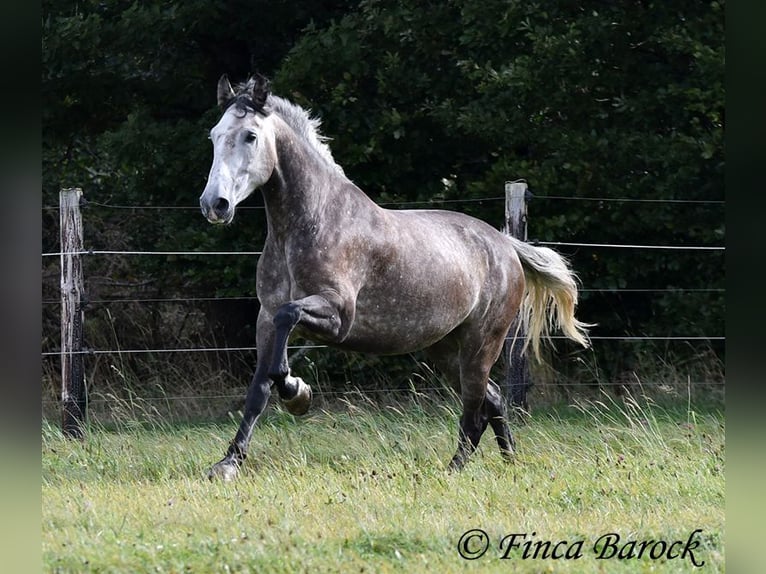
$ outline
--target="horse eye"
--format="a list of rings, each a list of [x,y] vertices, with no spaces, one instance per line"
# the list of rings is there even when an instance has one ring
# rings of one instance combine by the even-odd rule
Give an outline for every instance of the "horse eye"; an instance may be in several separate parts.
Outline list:
[[[245,137],[245,142],[250,143],[254,142],[257,138],[257,134],[254,132],[248,132]]]

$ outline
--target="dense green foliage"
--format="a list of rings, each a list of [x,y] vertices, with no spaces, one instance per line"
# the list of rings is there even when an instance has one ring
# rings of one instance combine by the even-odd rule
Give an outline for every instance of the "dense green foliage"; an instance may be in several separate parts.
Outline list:
[[[85,213],[87,247],[97,249],[258,250],[264,235],[263,213],[257,209],[243,212],[233,227],[210,228],[195,208],[212,156],[205,135],[216,119],[215,84],[221,72],[242,80],[254,69],[273,77],[275,91],[320,115],[336,159],[359,186],[381,203],[423,202],[471,213],[501,227],[503,210],[502,197],[504,180],[526,179],[534,196],[529,207],[529,239],[587,243],[721,246],[724,240],[723,203],[724,195],[724,2],[639,1],[623,3],[496,0],[398,1],[259,1],[71,2],[43,1],[43,132],[44,206],[56,206],[59,187],[81,186],[92,206]],[[581,319],[599,324],[598,335],[723,336],[723,292],[673,291],[723,289],[723,252],[562,247],[583,281]],[[252,296],[254,260],[244,257],[108,258],[87,261],[90,297]],[[128,321],[109,321],[116,340],[124,347],[172,346],[173,341],[200,339],[182,319],[189,313],[137,306]],[[641,354],[696,357],[704,348],[696,344],[655,346],[600,341],[595,354],[611,376],[630,369]],[[229,343],[252,344],[253,302],[206,305],[206,322],[224,321]],[[45,251],[57,251],[56,210],[43,210]],[[56,299],[55,261],[46,261],[44,293]],[[47,346],[55,349],[56,310],[46,307]],[[96,313],[89,325],[93,338],[108,327]],[[587,289],[669,289],[664,292],[592,292]],[[103,208],[95,203],[136,207],[132,209]],[[712,346],[720,359],[723,345]]]

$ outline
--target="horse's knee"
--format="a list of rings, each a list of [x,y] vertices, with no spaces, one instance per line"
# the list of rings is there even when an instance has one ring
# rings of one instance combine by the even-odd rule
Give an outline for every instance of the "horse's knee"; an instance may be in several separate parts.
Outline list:
[[[282,305],[276,312],[273,318],[273,323],[276,329],[286,329],[291,330],[300,320],[301,311],[299,305],[293,302]]]

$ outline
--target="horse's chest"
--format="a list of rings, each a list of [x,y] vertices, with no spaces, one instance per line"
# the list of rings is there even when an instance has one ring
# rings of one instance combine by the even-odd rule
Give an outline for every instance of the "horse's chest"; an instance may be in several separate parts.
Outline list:
[[[269,309],[274,310],[284,303],[289,300],[291,288],[290,276],[285,259],[269,255],[265,250],[264,253],[258,263],[257,268],[257,279],[256,288],[259,301],[261,305]]]
[[[273,312],[287,302],[310,295],[313,284],[312,278],[324,275],[316,265],[296,263],[295,258],[289,259],[280,253],[270,254],[264,250],[264,254],[258,263],[257,274],[257,292],[260,304]],[[306,269],[313,269],[313,271],[307,273]]]

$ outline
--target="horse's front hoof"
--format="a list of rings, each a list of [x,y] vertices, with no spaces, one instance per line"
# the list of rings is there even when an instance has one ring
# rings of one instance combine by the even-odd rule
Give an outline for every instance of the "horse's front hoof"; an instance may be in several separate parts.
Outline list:
[[[208,472],[207,476],[210,481],[215,481],[219,480],[225,482],[233,481],[236,477],[239,471],[239,466],[235,461],[224,459],[212,466]]]
[[[296,377],[298,388],[296,395],[291,399],[283,401],[283,405],[288,412],[294,415],[299,416],[304,414],[309,410],[312,400],[312,388],[300,378]]]

